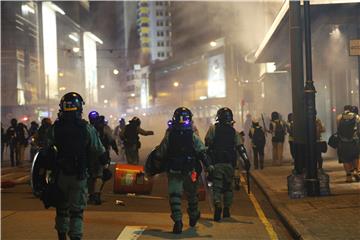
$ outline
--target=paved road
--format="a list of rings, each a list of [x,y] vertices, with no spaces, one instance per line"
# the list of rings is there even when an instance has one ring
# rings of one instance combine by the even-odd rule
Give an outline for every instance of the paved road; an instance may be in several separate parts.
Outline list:
[[[155,178],[153,193],[149,196],[132,196],[112,194],[112,181],[105,186],[103,195],[104,203],[100,206],[88,206],[84,218],[85,222],[84,239],[179,239],[183,238],[202,239],[280,239],[292,239],[289,235],[258,188],[252,184],[253,195],[249,196],[243,189],[236,191],[232,211],[232,218],[216,224],[212,220],[212,215],[207,201],[199,202],[202,216],[196,228],[189,228],[187,215],[184,213],[184,232],[180,235],[171,235],[172,223],[170,217],[168,201],[166,192],[167,184],[166,176],[160,175]],[[2,221],[1,239],[54,239],[57,234],[53,228],[55,212],[53,209],[45,210],[41,202],[32,195],[29,185],[22,180],[22,183],[13,188],[2,189],[1,214]],[[2,176],[25,179],[28,169],[24,168],[3,168]],[[125,206],[116,205],[115,200],[121,200],[125,202]],[[186,213],[186,204],[184,203],[182,212]],[[136,226],[135,230],[130,226]],[[261,216],[263,211],[265,215]]]

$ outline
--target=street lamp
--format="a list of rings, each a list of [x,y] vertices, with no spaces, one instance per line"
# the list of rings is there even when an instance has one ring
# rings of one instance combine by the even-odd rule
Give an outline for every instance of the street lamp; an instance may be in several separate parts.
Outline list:
[[[179,81],[178,83],[177,81],[173,83],[174,88],[175,87],[178,87],[179,85]]]
[[[105,98],[104,103],[107,104],[108,102],[107,98],[106,100]]]
[[[73,47],[73,49],[72,49],[74,53],[78,53],[80,50],[80,48],[78,47]]]
[[[103,89],[106,87],[102,84],[101,86],[100,84],[100,88]]]
[[[218,44],[214,41],[211,41],[210,44],[211,47],[216,47],[217,45]]]
[[[131,97],[135,97],[135,93],[131,93],[130,97],[131,95]]]
[[[114,75],[118,75],[119,73],[120,72],[116,69],[114,69],[113,72]]]

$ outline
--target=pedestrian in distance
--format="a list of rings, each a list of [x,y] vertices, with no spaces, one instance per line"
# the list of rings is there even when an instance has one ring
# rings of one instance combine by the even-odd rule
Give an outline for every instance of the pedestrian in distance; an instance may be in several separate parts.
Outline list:
[[[350,183],[354,181],[352,180],[360,181],[359,156],[360,123],[360,119],[358,113],[358,108],[355,106],[346,105],[344,108],[344,112],[337,119],[337,132],[339,139],[337,151],[339,162],[343,163],[344,169],[346,173],[346,182]]]
[[[141,144],[139,136],[139,134],[145,136],[154,135],[154,131],[148,131],[141,128],[141,120],[137,117],[133,117],[125,127],[123,131],[120,134],[121,139],[123,140],[125,149],[125,153],[128,164],[137,165],[139,165],[139,149],[141,148]]]
[[[39,148],[41,148],[45,147],[49,145],[48,140],[49,142],[48,134],[49,136],[49,130],[51,129],[52,123],[51,119],[49,118],[43,118],[41,122],[41,125],[36,136],[35,141]]]
[[[30,162],[32,162],[36,153],[37,153],[38,149],[38,147],[36,143],[36,139],[38,132],[39,126],[37,122],[36,121],[32,121],[29,130],[29,137],[28,141],[30,142]]]
[[[24,163],[25,155],[25,150],[28,145],[29,132],[27,127],[24,123],[21,122],[17,124],[16,130],[16,166],[19,166],[23,164]]]
[[[288,140],[289,144],[290,152],[293,162],[295,161],[295,157],[296,153],[295,153],[294,136],[294,128],[293,113],[289,113],[286,125],[286,129],[288,134]]]
[[[230,210],[233,200],[233,189],[234,169],[236,165],[237,153],[240,155],[243,161],[243,168],[248,172],[250,168],[250,163],[244,146],[240,136],[236,131],[233,126],[234,123],[232,110],[225,107],[219,109],[217,112],[215,125],[210,126],[205,137],[205,145],[208,146],[208,150],[213,167],[214,165],[214,170],[210,171],[211,177],[213,180],[213,195],[215,211],[214,214],[214,221],[220,221],[221,217],[221,213],[223,213],[223,218],[230,218]]]
[[[271,117],[271,121],[269,126],[269,130],[272,135],[272,143],[273,147],[272,151],[273,159],[272,165],[274,166],[279,165],[277,166],[282,165],[283,155],[283,147],[285,139],[286,131],[286,124],[281,120],[280,115],[278,112],[272,112]]]
[[[192,113],[188,108],[180,107],[175,110],[171,121],[163,139],[156,152],[157,157],[161,159],[166,159],[167,165],[168,188],[169,200],[171,211],[171,217],[174,222],[173,233],[180,234],[183,228],[181,202],[183,190],[186,193],[188,204],[189,226],[194,227],[201,216],[198,207],[198,197],[197,192],[199,185],[199,177],[202,171],[200,160],[209,172],[212,168],[207,159],[206,150],[205,146],[193,130],[192,123]]]
[[[58,240],[65,240],[67,235],[73,240],[77,240],[82,239],[83,233],[83,211],[86,206],[87,192],[87,180],[88,176],[89,156],[94,156],[98,158],[104,154],[105,150],[102,145],[95,129],[82,119],[82,113],[84,101],[78,93],[73,92],[69,92],[62,97],[59,105],[60,107],[58,118],[49,130],[49,146],[55,146],[57,150],[56,162],[53,166],[51,176],[60,189],[64,196],[63,201],[57,204],[56,208],[55,227],[58,233]]]
[[[6,135],[5,130],[1,122],[1,161],[4,161],[3,155],[4,157],[4,152],[6,145]]]
[[[18,123],[17,124],[17,119],[13,118],[10,122],[10,126],[6,131],[6,143],[8,147],[9,145],[9,149],[11,165],[13,167],[17,166],[16,165],[16,159],[18,158],[17,156],[16,147],[17,143],[16,138],[16,130]]]
[[[114,136],[118,146],[119,146],[119,153],[121,163],[126,161],[125,152],[124,144],[121,138],[120,137],[120,133],[125,130],[124,129],[126,125],[125,119],[124,118],[120,118],[119,123],[119,125],[115,127],[114,132]]]
[[[264,150],[266,142],[265,133],[265,132],[261,126],[260,127],[259,120],[255,118],[254,118],[252,122],[252,127],[251,127],[249,132],[249,136],[251,140],[253,152],[254,166],[255,169],[263,169],[264,167]]]
[[[326,130],[325,127],[322,122],[318,117],[316,120],[316,156],[318,165],[318,169],[322,169],[323,165],[323,162],[322,153],[326,153],[327,149],[327,144],[322,138],[322,132],[323,134]]]

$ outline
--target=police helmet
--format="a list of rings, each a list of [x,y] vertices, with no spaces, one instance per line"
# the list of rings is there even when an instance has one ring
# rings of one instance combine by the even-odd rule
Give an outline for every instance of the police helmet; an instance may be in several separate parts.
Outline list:
[[[121,125],[125,124],[125,119],[124,118],[120,118],[119,121],[120,126]]]
[[[343,108],[344,111],[351,111],[352,106],[350,105],[345,105]]]
[[[62,97],[59,105],[61,112],[77,112],[82,113],[83,107],[83,106],[85,103],[82,98],[81,95],[75,92],[70,92],[68,93],[67,93]]]
[[[228,124],[232,124],[234,123],[232,110],[230,108],[224,107],[222,108],[221,108],[217,111],[216,120],[217,122],[222,123]]]
[[[289,113],[288,116],[288,122],[294,121],[293,120],[293,113]]]
[[[12,120],[11,118],[11,126],[16,126],[17,124],[17,119],[13,118]]]
[[[89,111],[88,118],[90,123],[93,124],[94,124],[99,116],[100,116],[98,112],[96,111],[91,111],[90,113]]]
[[[192,122],[192,118],[193,114],[192,113],[188,108],[184,107],[178,107],[174,112],[172,120],[172,123],[176,125],[181,125],[185,127],[191,127]]]
[[[140,126],[141,122],[141,120],[137,117],[136,116],[132,118],[129,122],[131,124],[133,124],[137,126]]]
[[[271,120],[276,121],[274,120],[279,120],[280,118],[280,116],[278,112],[275,111],[271,113]]]
[[[357,106],[351,106],[351,109],[350,110],[352,113],[359,114],[359,110]]]

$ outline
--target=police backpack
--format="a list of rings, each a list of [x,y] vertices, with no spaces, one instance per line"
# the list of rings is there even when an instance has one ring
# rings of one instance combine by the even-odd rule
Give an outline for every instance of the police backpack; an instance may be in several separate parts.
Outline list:
[[[341,118],[338,127],[338,131],[337,131],[339,136],[342,141],[352,141],[356,132],[356,115],[351,113],[344,113]]]

